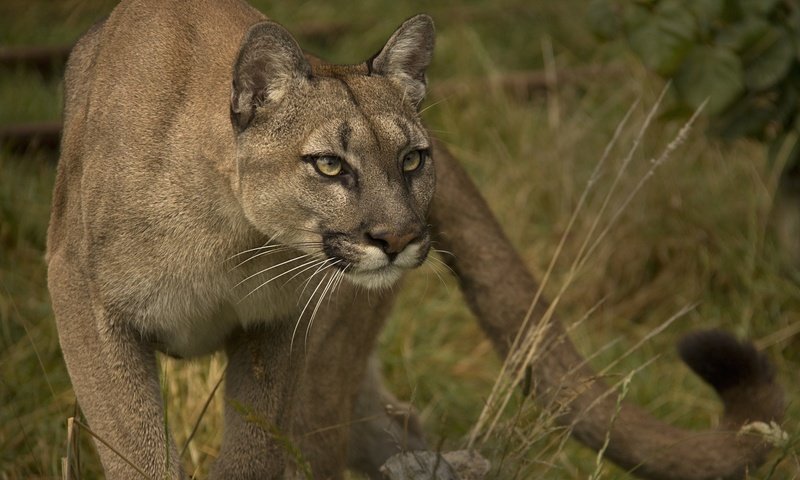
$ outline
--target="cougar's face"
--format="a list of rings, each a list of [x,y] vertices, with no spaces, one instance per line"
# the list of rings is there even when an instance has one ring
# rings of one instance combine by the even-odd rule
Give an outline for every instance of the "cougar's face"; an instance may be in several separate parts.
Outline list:
[[[259,112],[248,129],[239,136],[238,160],[242,204],[247,219],[272,242],[293,246],[310,257],[324,259],[324,267],[343,270],[352,282],[370,288],[390,286],[406,270],[420,265],[425,259],[431,246],[426,216],[434,190],[434,172],[430,141],[414,107],[403,98],[402,92],[383,77],[349,76],[339,78],[318,77],[287,93],[269,110]]]

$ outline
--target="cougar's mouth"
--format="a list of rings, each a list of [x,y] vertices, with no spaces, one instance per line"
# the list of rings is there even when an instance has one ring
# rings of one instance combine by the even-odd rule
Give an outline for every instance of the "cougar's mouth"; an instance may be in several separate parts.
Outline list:
[[[354,241],[349,235],[338,233],[330,233],[323,235],[323,250],[328,258],[334,260],[332,266],[345,272],[347,279],[357,285],[372,289],[378,289],[390,286],[396,282],[405,271],[418,267],[426,260],[430,247],[429,235],[426,233],[397,252],[389,252],[378,246]]]

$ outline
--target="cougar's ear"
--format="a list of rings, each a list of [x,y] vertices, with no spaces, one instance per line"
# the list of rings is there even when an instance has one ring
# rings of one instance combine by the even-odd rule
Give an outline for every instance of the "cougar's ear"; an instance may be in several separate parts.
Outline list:
[[[234,128],[238,132],[245,130],[253,120],[256,108],[266,104],[279,101],[287,92],[293,86],[305,81],[311,76],[311,68],[297,42],[286,29],[274,22],[267,21],[256,24],[249,29],[241,45],[233,71],[231,102],[231,118]]]
[[[405,97],[416,106],[420,104],[426,93],[426,79],[425,72],[431,61],[435,42],[435,33],[433,21],[428,15],[421,14],[413,17],[404,22],[394,33],[380,52],[370,59],[367,63],[370,73],[388,77],[398,85],[404,92]]]

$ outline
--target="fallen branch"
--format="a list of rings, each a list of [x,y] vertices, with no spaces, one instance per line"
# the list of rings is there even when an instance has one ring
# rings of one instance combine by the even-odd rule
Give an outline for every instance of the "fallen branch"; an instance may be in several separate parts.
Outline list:
[[[32,123],[12,125],[0,125],[0,145],[9,149],[14,152],[21,153],[32,150],[40,149],[57,150],[59,146],[61,131],[61,122],[42,122],[40,123]]]
[[[0,47],[0,67],[9,68],[22,67],[32,69],[37,71],[43,75],[51,75],[61,71],[68,58],[72,45],[57,45],[55,46],[8,46]]]

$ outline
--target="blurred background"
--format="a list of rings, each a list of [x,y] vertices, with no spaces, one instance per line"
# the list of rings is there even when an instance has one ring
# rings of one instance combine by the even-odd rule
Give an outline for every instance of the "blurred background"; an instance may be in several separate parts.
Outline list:
[[[775,361],[790,404],[783,427],[789,436],[752,478],[794,478],[798,475],[800,336],[800,215],[797,148],[800,83],[800,8],[791,0],[615,1],[611,0],[411,2],[336,1],[252,2],[295,34],[304,48],[337,63],[358,63],[373,54],[404,19],[419,11],[432,14],[437,26],[436,56],[429,74],[430,93],[422,114],[433,135],[447,143],[476,181],[532,272],[541,279],[562,237],[566,244],[544,289],[548,299],[558,297],[558,315],[570,328],[572,339],[598,370],[611,364],[610,384],[635,371],[629,390],[619,393],[667,422],[704,429],[717,423],[722,409],[714,394],[681,364],[673,348],[678,338],[690,329],[720,327],[753,340]],[[48,296],[43,255],[57,152],[64,61],[70,45],[92,24],[108,14],[116,2],[68,0],[4,0],[0,6],[0,433],[0,479],[60,478],[61,458],[67,453],[67,419],[76,414],[75,398],[61,357]],[[409,276],[380,344],[381,359],[393,391],[419,409],[431,442],[445,450],[462,448],[497,378],[500,364],[464,305],[455,283],[432,263]],[[493,465],[492,478],[629,478],[626,474],[564,436],[531,401],[512,404],[499,429],[477,446]],[[221,391],[204,407],[222,373],[224,357],[186,362],[163,360],[163,382],[171,427],[180,444],[199,426],[182,459],[188,471],[203,479],[221,441]],[[102,472],[86,431],[78,435],[82,478],[100,478]],[[702,114],[664,161],[654,163],[677,137],[688,117],[708,98]],[[598,176],[591,174],[629,109],[630,115]],[[592,187],[573,227],[567,226],[588,184]],[[622,355],[652,331],[664,329],[629,355]],[[587,239],[595,247],[583,258],[577,252]],[[652,123],[642,132],[649,111],[657,106]],[[568,274],[576,258],[582,262],[574,277]],[[638,144],[624,170],[625,157]]]

